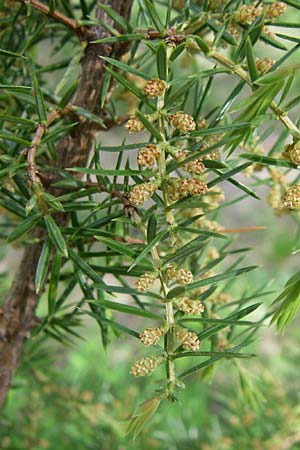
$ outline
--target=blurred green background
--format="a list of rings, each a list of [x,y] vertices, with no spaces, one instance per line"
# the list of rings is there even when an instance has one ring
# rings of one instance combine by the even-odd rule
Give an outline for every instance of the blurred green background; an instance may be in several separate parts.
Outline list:
[[[129,374],[130,367],[138,354],[143,357],[143,349],[134,339],[111,334],[111,341],[107,350],[103,350],[98,325],[88,316],[79,330],[82,339],[75,339],[68,347],[39,335],[28,343],[0,424],[0,449],[20,450],[70,450],[142,449],[180,450],[207,449],[279,450],[300,448],[299,364],[300,352],[300,337],[297,320],[284,336],[277,335],[274,327],[263,326],[251,348],[258,356],[241,362],[249,396],[253,388],[260,399],[259,405],[255,410],[241,390],[237,371],[230,361],[217,364],[214,373],[190,378],[178,404],[163,403],[154,417],[134,443],[125,433],[127,425],[126,419],[134,410],[137,403],[151,397],[156,385],[152,379],[134,379]],[[264,201],[250,200],[248,205],[241,210],[236,205],[231,214],[227,214],[227,227],[233,224],[266,226],[265,230],[242,234],[238,240],[239,246],[252,244],[254,250],[247,258],[247,262],[254,262],[263,266],[242,279],[235,289],[237,294],[245,289],[264,284],[273,277],[270,288],[274,293],[260,299],[264,303],[251,319],[258,319],[265,313],[288,277],[297,265],[298,255],[290,255],[297,248],[296,225],[290,216],[275,217]],[[19,252],[17,248],[5,252],[5,247],[1,247],[2,264],[1,293],[2,301],[9,285]],[[254,224],[253,207],[256,211]]]

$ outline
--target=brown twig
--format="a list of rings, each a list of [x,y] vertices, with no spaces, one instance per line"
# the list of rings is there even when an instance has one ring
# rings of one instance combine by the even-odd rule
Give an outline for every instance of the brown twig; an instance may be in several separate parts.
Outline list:
[[[104,131],[107,131],[117,126],[121,126],[127,122],[129,118],[129,116],[125,116],[123,117],[119,117],[115,119],[112,119],[110,118],[104,121],[106,128]]]
[[[114,186],[110,191],[104,184],[96,182],[87,181],[84,183],[84,187],[89,188],[93,188],[91,187],[98,188],[101,192],[105,192],[110,194],[111,196],[120,200],[126,208],[129,207],[133,207],[131,203],[129,201],[126,194],[123,194]]]
[[[62,115],[74,115],[75,106],[69,104],[69,105],[62,110],[55,109],[49,113],[47,119],[46,123],[40,123],[37,128],[36,132],[33,138],[31,143],[31,147],[27,151],[27,159],[28,165],[27,170],[28,178],[31,184],[35,183],[40,184],[49,185],[50,183],[46,176],[39,174],[36,165],[36,154],[39,148],[42,139],[44,135],[47,130],[55,120],[59,119]],[[104,123],[106,128],[104,129],[99,126],[99,130],[107,131],[116,126],[120,126],[128,120],[128,116],[114,120],[110,119],[104,120]],[[79,116],[79,120],[87,120],[85,119],[81,119]]]
[[[111,238],[119,242],[130,244],[145,244],[144,240],[138,239],[139,238],[134,238],[129,236],[125,238],[123,237],[121,237],[115,236]]]
[[[50,7],[49,7],[43,3],[38,0],[17,0],[24,4],[30,4],[33,8],[61,23],[74,32],[79,35],[83,35],[85,33],[85,29],[78,24],[77,21],[66,16],[57,10],[51,11]]]
[[[36,183],[40,184],[41,182],[37,172],[35,158],[37,152],[41,141],[46,131],[51,124],[57,119],[61,117],[62,112],[56,109],[49,113],[46,123],[40,123],[37,128],[36,132],[32,141],[32,146],[28,149],[27,158],[28,165],[27,172],[29,180],[32,184]]]
[[[222,229],[218,231],[221,233],[242,233],[256,231],[264,230],[268,227],[262,226],[251,226],[247,227],[240,228]]]

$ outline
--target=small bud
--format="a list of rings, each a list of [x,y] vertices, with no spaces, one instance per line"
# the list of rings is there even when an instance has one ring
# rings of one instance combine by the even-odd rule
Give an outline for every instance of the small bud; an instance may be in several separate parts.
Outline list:
[[[162,336],[164,335],[164,331],[162,327],[158,327],[156,328],[146,328],[139,336],[142,342],[145,346],[149,346],[157,344]]]
[[[176,282],[177,284],[184,285],[189,284],[193,282],[193,276],[191,272],[185,269],[178,269],[174,266],[172,266],[167,269],[167,276],[169,280],[177,281]]]
[[[176,280],[178,271],[178,269],[174,266],[173,265],[169,267],[166,272],[167,274],[168,279],[171,280]]]
[[[228,33],[232,36],[237,40],[240,38],[241,33],[239,27],[235,24],[233,23],[229,25],[227,29]]]
[[[196,351],[198,350],[200,346],[200,342],[196,333],[194,332],[190,332],[184,328],[182,328],[176,332],[176,339],[180,340],[182,344],[182,347],[186,350]]]
[[[276,61],[268,57],[265,58],[256,60],[256,67],[259,73],[262,75],[268,72],[272,67],[275,63]]]
[[[182,170],[191,173],[198,175],[205,171],[205,166],[202,161],[198,158],[196,158],[193,160],[188,162],[182,166]],[[192,155],[186,150],[182,150],[177,153],[176,158],[178,162],[181,162],[188,158],[188,157]]]
[[[125,127],[129,133],[133,133],[142,131],[143,129],[144,131],[144,126],[142,122],[135,116],[134,115],[129,117],[131,118],[126,122]]]
[[[297,165],[300,165],[300,141],[298,141],[298,142],[290,144],[287,144],[284,149],[284,151],[282,155],[284,158]]]
[[[187,270],[183,269],[179,269],[176,281],[178,284],[183,285],[189,284],[193,282],[193,276],[191,272]]]
[[[153,182],[149,182],[147,183],[139,184],[134,186],[128,195],[128,199],[131,204],[135,206],[139,206],[143,204],[146,201],[153,195],[157,188],[157,184]]]
[[[152,358],[147,357],[135,362],[131,368],[130,373],[131,375],[136,376],[147,376],[151,375],[154,371],[156,367],[157,367],[162,363],[164,359],[162,357],[158,357]]]
[[[158,97],[164,94],[165,91],[167,86],[166,85],[165,81],[155,78],[154,79],[147,81],[147,82],[144,87],[144,94],[149,97],[152,98]]]
[[[174,156],[175,156],[177,162],[181,162],[185,161],[185,160],[189,155],[189,154],[188,150],[180,150],[176,152]]]
[[[201,173],[205,171],[205,166],[202,161],[198,158],[195,159],[182,166],[182,168],[183,170],[196,175],[200,175]]]
[[[177,190],[178,185],[175,181],[174,183],[170,184],[167,189],[168,195],[169,200],[173,202],[175,202],[179,200],[180,199],[180,195],[178,189]]]
[[[153,166],[159,159],[160,157],[160,151],[158,146],[154,144],[148,144],[147,146],[142,148],[139,152],[138,157],[138,164],[142,166],[149,167]]]
[[[150,289],[154,282],[156,277],[155,278],[155,274],[150,272],[147,272],[139,277],[139,278],[135,283],[136,290],[140,292],[146,292]]]
[[[205,155],[203,155],[203,159],[206,160],[219,160],[221,159],[221,155],[220,151],[216,150],[213,151]],[[209,144],[204,144],[201,148],[204,150],[210,146]],[[211,145],[213,145],[212,143]]]
[[[207,186],[206,183],[203,182],[196,178],[191,178],[193,179],[190,179],[187,186],[186,185],[188,194],[193,195],[202,195],[206,194],[207,190]]]
[[[285,13],[287,8],[286,4],[282,2],[275,2],[271,4],[270,4],[267,9],[266,12],[266,18],[271,20],[277,18]]]
[[[284,207],[285,207],[292,210],[297,209],[300,207],[300,184],[296,184],[287,191],[283,198],[283,203]]]
[[[177,112],[177,113],[170,115],[169,116],[169,121],[171,125],[172,126],[178,130],[180,134],[184,134],[195,130],[196,126],[193,117],[183,112]]]
[[[172,227],[176,225],[176,223],[174,215],[172,211],[167,211],[166,214],[166,221],[169,226],[170,224],[170,227]],[[176,235],[175,238],[176,242],[178,242],[178,238]]]
[[[196,178],[188,179],[182,178],[184,179],[176,179],[173,183],[168,189],[168,196],[171,201],[176,201],[186,196],[191,195],[204,195],[207,191],[207,187],[206,183]]]
[[[178,309],[188,315],[200,315],[204,312],[204,308],[205,309],[203,304],[197,300],[193,300],[189,298],[181,298],[178,304],[177,305]]]
[[[257,17],[258,17],[262,14],[263,10],[263,4],[259,4],[257,7],[254,5],[244,5],[236,12],[234,16],[235,20],[241,23],[247,23],[249,24],[255,21]]]

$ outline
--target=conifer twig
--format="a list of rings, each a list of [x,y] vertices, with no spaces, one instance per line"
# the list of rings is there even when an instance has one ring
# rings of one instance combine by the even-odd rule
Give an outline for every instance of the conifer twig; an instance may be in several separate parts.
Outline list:
[[[62,13],[56,10],[52,11],[51,8],[38,0],[19,0],[21,3],[26,4],[24,5],[29,4],[35,9],[48,16],[52,18],[58,22],[64,25],[71,30],[77,34],[82,34],[83,30],[83,27],[82,27],[73,19],[66,16]]]
[[[57,119],[61,116],[61,112],[56,109],[49,113],[46,123],[40,123],[37,128],[36,132],[32,141],[32,146],[28,149],[27,158],[28,166],[27,170],[28,176],[30,183],[41,183],[40,179],[37,173],[35,158],[37,152],[41,141],[48,127]]]

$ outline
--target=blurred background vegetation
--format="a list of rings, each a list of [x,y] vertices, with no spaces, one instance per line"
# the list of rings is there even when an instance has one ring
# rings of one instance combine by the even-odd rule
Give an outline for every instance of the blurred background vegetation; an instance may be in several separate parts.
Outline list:
[[[137,350],[137,344],[131,340],[125,341],[124,336],[112,336],[108,355],[103,351],[97,325],[92,319],[87,318],[80,332],[82,338],[67,346],[37,337],[28,343],[1,422],[1,448],[19,450],[27,449],[96,450],[116,449],[205,450],[213,449],[224,450],[244,449],[251,450],[294,450],[300,448],[299,366],[300,350],[300,336],[297,327],[289,329],[285,336],[276,336],[274,330],[266,327],[261,330],[259,338],[253,346],[258,356],[242,364],[243,379],[241,384],[230,362],[217,365],[214,375],[206,373],[208,380],[195,377],[181,396],[182,404],[163,404],[155,416],[134,443],[125,433],[127,424],[125,420],[134,409],[137,396],[144,398],[154,389],[149,380],[132,380],[129,373],[133,353]],[[280,236],[274,243],[273,253],[268,255],[271,261],[277,262],[287,259],[284,248],[285,236]],[[246,404],[244,394],[239,387],[248,382],[247,393],[254,388],[260,399],[259,406],[253,409],[251,403]],[[262,282],[262,274],[249,277],[249,284]],[[281,286],[281,280],[276,280],[271,287]],[[272,294],[265,302],[265,308],[269,304]],[[281,271],[282,280],[286,274]]]
[[[126,419],[136,406],[136,397],[145,398],[154,389],[149,380],[133,380],[129,374],[133,353],[140,351],[135,341],[127,336],[111,334],[108,352],[103,351],[98,326],[92,318],[86,317],[79,332],[81,338],[74,338],[67,346],[40,336],[28,342],[3,415],[0,421],[0,448],[15,450],[125,450],[129,449],[190,450],[300,450],[299,362],[300,358],[300,335],[297,322],[282,336],[266,325],[261,328],[258,339],[251,345],[257,357],[241,363],[240,377],[228,362],[218,364],[214,373],[205,372],[202,377],[195,377],[189,387],[181,396],[182,404],[162,404],[158,412],[134,443],[125,433],[127,424]],[[265,226],[265,230],[241,236],[239,244],[254,247],[254,252],[248,256],[247,262],[261,264],[262,268],[247,275],[235,289],[244,292],[247,287],[264,285],[272,278],[270,289],[274,293],[262,298],[263,304],[256,319],[265,313],[285,282],[298,265],[299,255],[290,255],[297,247],[297,226],[289,215],[276,217],[266,203],[267,194],[262,187],[258,192],[263,201],[251,199],[242,204],[234,204],[219,221],[227,227],[252,225]],[[6,248],[3,244],[0,248],[1,289],[0,304],[8,290],[20,252],[18,248]],[[42,66],[47,59],[47,41],[43,41],[43,48],[37,46]],[[64,69],[60,69],[48,81],[53,88],[61,79]],[[251,397],[252,387],[261,400],[256,408],[251,407]],[[270,47],[261,46],[261,56],[277,57],[277,51],[270,55]],[[55,61],[64,61],[63,52],[56,52]],[[223,90],[226,85],[221,80],[219,88],[214,91],[215,98],[219,96],[218,89]],[[246,383],[249,397],[247,404],[242,389]],[[179,68],[184,75],[188,61],[184,60]],[[237,192],[229,191],[226,198],[232,198]],[[105,138],[112,143],[116,136],[109,135]],[[122,105],[122,92],[119,92],[119,105]],[[74,66],[79,61],[74,55]],[[214,108],[214,96],[210,106]],[[64,53],[70,48],[64,46]]]

